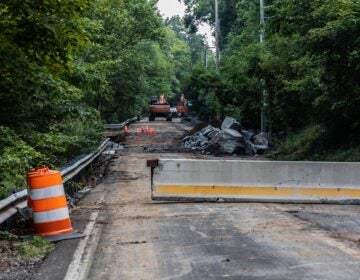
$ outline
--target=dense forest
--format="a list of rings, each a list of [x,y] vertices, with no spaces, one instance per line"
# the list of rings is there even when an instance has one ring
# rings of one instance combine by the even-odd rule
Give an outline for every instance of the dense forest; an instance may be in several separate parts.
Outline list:
[[[169,97],[180,95],[182,81],[189,75],[193,65],[203,62],[204,39],[196,34],[187,34],[180,18],[174,18],[165,22],[161,17],[156,7],[156,1],[138,0],[64,0],[60,1],[0,0],[0,7],[0,170],[0,197],[17,187],[21,188],[25,186],[24,176],[31,166],[45,164],[58,168],[76,156],[90,151],[101,142],[104,123],[118,122],[141,113],[147,108],[149,96],[164,93]]]
[[[219,0],[220,34],[221,57],[219,71],[215,70],[214,56],[204,38],[196,33],[199,23],[206,22],[214,26],[214,0],[181,0],[187,7],[186,16],[163,20],[156,7],[156,0],[64,0],[58,1],[0,0],[0,196],[8,195],[8,190],[24,186],[24,176],[31,166],[45,164],[58,168],[71,158],[90,151],[101,142],[104,123],[118,122],[146,111],[149,96],[165,93],[168,98],[175,98],[182,93],[193,102],[193,109],[201,119],[206,120],[231,116],[239,120],[245,128],[260,130],[260,111],[264,110],[266,117],[266,130],[272,132],[274,147],[268,156],[277,159],[360,160],[360,2],[356,0],[265,0],[265,24],[259,24],[259,0]],[[259,30],[265,31],[265,43],[259,43]],[[205,49],[210,56],[205,67]],[[265,88],[267,93],[265,101],[261,95]]]
[[[261,109],[266,113],[266,131],[272,133],[275,147],[268,156],[276,159],[356,161],[360,159],[360,0],[265,0],[265,24],[260,24],[259,16],[260,5],[258,0],[219,0],[220,38],[221,59],[218,73],[194,66],[192,75],[184,89],[190,94],[195,106],[201,117],[206,118],[229,115],[240,120],[245,127],[259,130]],[[214,26],[215,16],[214,0],[182,0],[188,6],[185,22],[189,29],[195,31],[200,22],[206,22]],[[266,35],[263,44],[259,40],[259,34],[262,29]],[[262,94],[266,88],[266,94]]]

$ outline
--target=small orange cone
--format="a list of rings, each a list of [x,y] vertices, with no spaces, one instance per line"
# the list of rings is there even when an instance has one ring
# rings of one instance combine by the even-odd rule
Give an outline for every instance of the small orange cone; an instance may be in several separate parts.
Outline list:
[[[127,136],[129,133],[128,128],[125,124],[124,132]]]

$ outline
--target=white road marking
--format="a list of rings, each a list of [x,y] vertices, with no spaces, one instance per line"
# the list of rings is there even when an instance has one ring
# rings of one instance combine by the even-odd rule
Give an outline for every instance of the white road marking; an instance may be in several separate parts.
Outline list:
[[[306,267],[321,265],[330,265],[335,263],[331,262],[333,263],[316,262],[315,262],[314,263],[310,263],[299,265],[289,267],[289,269],[294,269]],[[353,265],[351,264],[358,265],[360,264],[360,262],[347,262],[343,263],[338,263],[341,265],[348,264]]]
[[[79,243],[77,248],[74,254],[71,262],[65,275],[64,280],[84,280],[88,278],[89,271],[93,261],[94,256],[100,237],[101,229],[101,225],[95,225],[100,212],[96,211],[91,213],[90,220],[86,226],[83,234],[86,236]],[[104,201],[105,195],[105,191],[101,198],[98,202],[100,203]]]
[[[91,237],[94,237],[98,233],[95,229],[95,224],[99,214],[98,210],[95,212],[91,213],[90,220],[86,227],[84,231],[85,238],[80,241],[69,266],[66,274],[63,280],[72,280],[76,279],[79,280],[86,279],[92,261],[90,261],[91,256],[90,251],[93,251],[89,247],[89,243],[93,243],[91,245],[96,248],[96,242],[90,242]]]
[[[205,238],[209,237],[204,233],[196,230],[196,227],[195,227],[191,225],[189,227],[190,230],[196,233],[202,237]]]

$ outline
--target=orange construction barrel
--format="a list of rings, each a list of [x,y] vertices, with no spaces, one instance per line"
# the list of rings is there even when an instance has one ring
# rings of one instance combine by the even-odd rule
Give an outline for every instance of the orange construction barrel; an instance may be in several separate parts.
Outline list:
[[[47,167],[40,167],[31,170],[27,175],[27,181],[29,188],[29,192],[31,205],[29,205],[32,209],[34,227],[36,235],[47,236],[72,233],[73,229],[71,223],[67,206],[67,202],[64,190],[61,173],[59,171],[51,170]]]

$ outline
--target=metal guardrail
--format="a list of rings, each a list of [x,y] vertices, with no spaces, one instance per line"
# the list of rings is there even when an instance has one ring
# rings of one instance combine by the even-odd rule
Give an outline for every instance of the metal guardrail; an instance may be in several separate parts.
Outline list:
[[[2,223],[13,215],[17,213],[19,208],[20,209],[25,208],[27,204],[27,194],[28,194],[27,190],[23,190],[19,192],[12,195],[5,199],[0,201],[0,224]]]
[[[63,182],[65,183],[69,180],[71,179],[87,166],[103,152],[107,146],[109,142],[109,141],[108,137],[99,147],[96,151],[90,154],[76,162],[72,165],[66,168],[61,170],[61,174],[63,178]]]
[[[134,122],[138,120],[138,117],[134,117],[130,119],[129,119],[122,123],[118,124],[106,124],[104,125],[105,129],[109,130],[113,130],[122,129],[127,125],[129,125],[129,124]]]
[[[5,199],[0,201],[0,224],[2,223],[13,215],[17,213],[19,209],[24,209],[27,205],[27,197],[28,193],[27,189],[26,189],[16,193]],[[72,165],[66,168],[61,170],[61,174],[63,177],[63,181],[64,183],[70,180],[97,158],[105,149],[109,143],[109,139],[106,139],[99,147],[96,151],[90,154],[76,162]]]
[[[0,225],[2,223],[13,215],[17,213],[19,209],[24,209],[27,205],[27,197],[28,193],[26,189],[14,194],[3,200],[0,200]],[[63,177],[63,182],[65,183],[70,180],[85,168],[99,156],[106,148],[108,144],[110,139],[107,138],[98,148],[96,151],[86,156],[68,167],[61,169],[61,174]],[[111,129],[121,129],[130,123],[134,122],[139,118],[134,117],[120,124],[111,124],[105,125],[105,128],[109,127]]]

